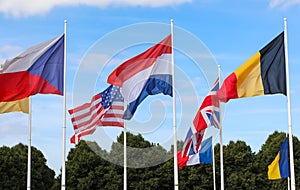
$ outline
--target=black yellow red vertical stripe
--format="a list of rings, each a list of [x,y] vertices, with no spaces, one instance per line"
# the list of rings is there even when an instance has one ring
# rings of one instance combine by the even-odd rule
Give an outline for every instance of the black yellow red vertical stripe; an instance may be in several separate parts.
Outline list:
[[[217,94],[221,101],[226,102],[232,99],[270,94],[282,93],[282,94],[286,95],[286,80],[285,65],[284,42],[284,32],[282,32],[262,49],[256,53],[236,70],[224,80],[224,82]]]

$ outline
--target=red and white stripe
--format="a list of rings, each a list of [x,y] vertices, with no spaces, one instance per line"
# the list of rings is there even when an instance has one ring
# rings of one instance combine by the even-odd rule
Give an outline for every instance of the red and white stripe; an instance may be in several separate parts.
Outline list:
[[[123,63],[112,72],[109,76],[107,82],[114,85],[122,87],[121,92],[125,100],[130,103],[137,99],[141,92],[145,84],[151,75],[158,75],[163,74],[172,75],[172,69],[171,58],[172,50],[171,35],[168,35],[167,37],[157,44],[153,46],[144,52],[128,60]]]
[[[113,126],[124,127],[124,123],[122,118],[124,111],[124,106],[123,102],[114,101],[110,107],[105,109],[104,108],[101,103],[102,102],[102,98],[100,94],[96,94],[92,99],[90,103],[86,103],[73,109],[69,110],[69,112],[74,129],[75,133],[70,139],[71,143],[75,143],[79,142],[80,138],[83,136],[91,134],[95,131],[97,126]]]

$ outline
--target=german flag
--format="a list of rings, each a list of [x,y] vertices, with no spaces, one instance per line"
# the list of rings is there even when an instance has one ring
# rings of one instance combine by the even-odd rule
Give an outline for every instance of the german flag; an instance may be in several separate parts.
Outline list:
[[[29,99],[28,97],[20,100],[19,100],[7,102],[0,102],[0,114],[5,113],[14,112],[18,112],[29,113]]]
[[[254,55],[231,74],[225,79],[223,85],[217,93],[217,95],[222,102],[226,102],[232,99],[264,95],[271,94],[281,93],[286,95],[286,72],[285,65],[284,42],[284,32],[282,32],[268,44]]]

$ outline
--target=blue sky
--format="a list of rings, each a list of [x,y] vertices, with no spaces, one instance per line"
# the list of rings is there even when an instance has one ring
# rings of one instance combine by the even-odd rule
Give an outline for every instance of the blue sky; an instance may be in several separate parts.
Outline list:
[[[67,110],[90,99],[92,94],[97,93],[106,88],[105,80],[109,72],[119,64],[145,50],[149,45],[139,45],[117,51],[110,61],[111,66],[99,71],[99,65],[94,63],[82,68],[83,63],[87,61],[91,52],[98,50],[96,57],[91,57],[101,60],[107,59],[104,49],[97,49],[97,45],[121,28],[141,23],[155,23],[168,25],[173,18],[175,26],[189,33],[203,43],[214,57],[216,63],[221,66],[222,78],[226,77],[283,30],[283,17],[288,18],[288,38],[291,99],[293,134],[299,138],[300,132],[299,128],[300,122],[298,115],[300,111],[299,88],[300,75],[298,75],[300,60],[299,50],[300,46],[300,0],[256,0],[238,1],[204,0],[200,1],[186,0],[176,0],[142,1],[138,3],[134,0],[120,1],[105,0],[101,1],[86,0],[73,1],[72,0],[44,2],[9,0],[0,1],[0,64],[6,59],[14,57],[29,47],[62,34],[64,30],[64,19],[68,21],[67,32]],[[241,140],[246,141],[256,153],[268,137],[274,130],[288,132],[286,97],[282,95],[274,95],[232,100],[226,104],[223,123],[223,140],[225,145],[231,140]],[[32,144],[43,152],[50,166],[58,174],[61,163],[62,113],[62,97],[54,95],[37,95],[32,98]],[[179,130],[178,138],[182,140],[202,100],[209,90],[209,85],[207,79],[201,71],[196,69],[191,60],[178,50],[175,56],[176,71],[179,77],[175,79],[180,97],[177,101],[178,110]],[[146,111],[138,111],[133,121],[129,122],[129,130],[142,133],[146,139],[156,143],[167,144],[172,130],[170,123],[172,109],[170,97],[157,96],[149,98],[140,109]],[[27,144],[27,115],[19,113],[0,114],[0,145],[13,146],[20,142]],[[167,31],[153,31],[151,29],[135,35],[144,36],[146,42],[156,43],[167,35]],[[121,129],[103,129],[90,138],[95,139],[100,136],[100,132],[106,132],[112,140],[120,133]],[[73,131],[69,117],[67,117],[67,151],[75,146],[70,144],[68,140],[72,135]],[[79,89],[89,84],[88,76],[99,76],[88,93]],[[112,44],[124,43],[125,38],[117,38]],[[179,46],[190,45],[180,41]],[[176,43],[176,29],[174,35]],[[84,74],[82,78],[78,77]]]

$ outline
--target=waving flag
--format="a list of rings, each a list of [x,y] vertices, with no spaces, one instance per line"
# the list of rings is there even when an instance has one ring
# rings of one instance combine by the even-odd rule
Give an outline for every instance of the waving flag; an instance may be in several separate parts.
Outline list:
[[[272,94],[281,93],[286,95],[286,72],[285,65],[284,42],[284,31],[274,39],[242,65],[224,80],[224,82],[217,94],[221,101],[226,102],[231,99],[264,95],[268,94]]]
[[[14,112],[18,112],[29,113],[29,100],[28,98],[24,98],[24,99],[14,101],[6,102],[0,102],[0,114],[5,113]]]
[[[81,137],[86,135],[93,134],[97,126],[114,126],[123,127],[124,125],[123,119],[122,119],[124,111],[124,100],[120,92],[120,87],[111,85],[108,88],[99,94],[95,95],[92,99],[90,103],[86,103],[73,109],[68,110],[71,117],[71,119],[75,133],[70,139],[71,143],[77,143]]]
[[[288,158],[289,160],[288,153],[288,138],[286,138],[283,143],[281,147],[279,152],[272,163],[268,166],[268,179],[270,180],[274,180],[278,179],[287,178],[290,176],[289,163]]]
[[[171,34],[159,43],[153,46],[144,52],[128,60],[123,63],[112,72],[109,76],[107,81],[111,84],[122,87],[121,92],[124,98],[129,104],[124,114],[124,119],[131,119],[137,108],[140,103],[149,95],[153,95],[161,93],[172,96],[172,70],[171,57],[172,51]]]
[[[184,166],[188,166],[200,164],[212,164],[212,136],[210,136],[210,137],[202,141],[198,152],[193,154],[189,154],[188,156],[184,157],[183,158],[182,153],[180,150],[178,153],[178,157],[177,155],[178,160],[178,164],[180,169],[184,168],[182,167]]]
[[[63,95],[63,83],[64,61],[64,35],[62,35],[46,42],[37,45],[30,48],[18,56],[10,60],[6,60],[4,64],[0,68],[0,101],[3,102],[19,100],[38,93],[45,94],[56,94]]]
[[[204,99],[193,121],[193,126],[191,127],[193,132],[200,131],[212,125],[218,128],[220,127],[220,105],[219,100],[216,94],[216,93],[219,89],[219,79],[217,79],[210,91],[209,93]]]
[[[178,152],[178,164],[181,169],[190,159],[194,160],[189,162],[196,164],[194,159],[200,157],[199,151],[203,146],[202,142],[205,132],[206,128],[210,126],[214,126],[219,129],[220,125],[220,105],[219,100],[216,95],[216,92],[219,88],[219,79],[217,79],[209,93],[204,99],[193,121],[193,124],[188,131],[186,136],[182,150]],[[207,163],[209,162],[204,162]]]

